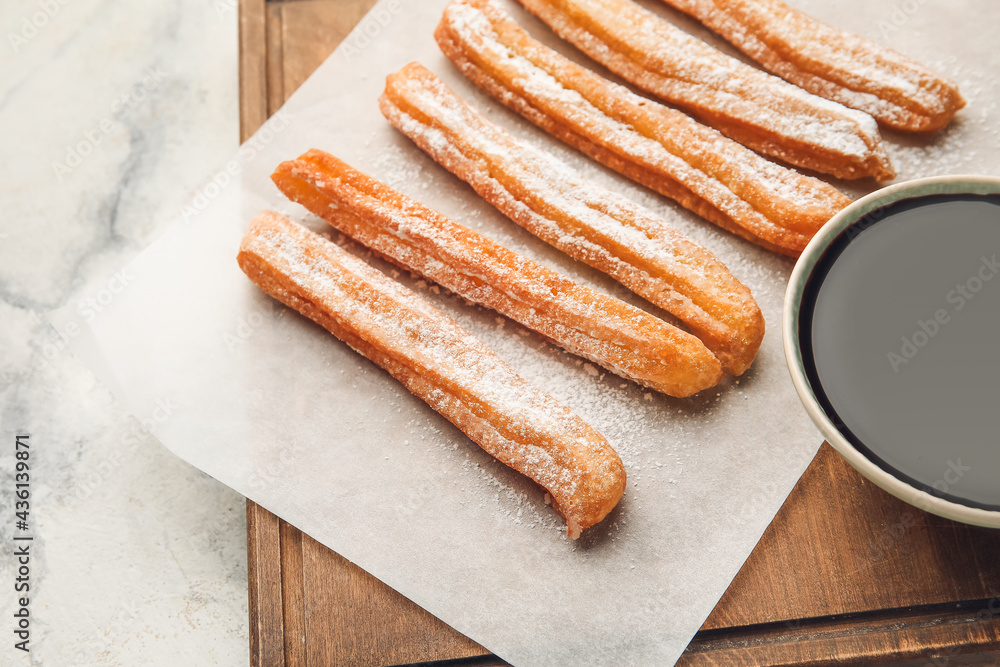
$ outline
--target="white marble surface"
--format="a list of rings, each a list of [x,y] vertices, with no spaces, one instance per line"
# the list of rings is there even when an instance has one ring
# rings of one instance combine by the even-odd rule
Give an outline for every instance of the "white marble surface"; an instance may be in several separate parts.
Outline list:
[[[102,305],[80,301],[84,294],[111,297],[128,275],[108,284],[108,277],[151,241],[204,181],[221,166],[238,146],[236,2],[211,0],[4,0],[0,9],[0,130],[5,159],[0,164],[0,544],[0,665],[235,665],[248,663],[244,498],[170,454],[148,431],[158,425],[129,416],[62,345],[42,316],[47,310],[75,303],[81,312]],[[33,535],[30,590],[31,630],[30,655],[13,648],[13,534]],[[14,432],[31,433],[31,528],[24,534],[14,528],[12,488]]]

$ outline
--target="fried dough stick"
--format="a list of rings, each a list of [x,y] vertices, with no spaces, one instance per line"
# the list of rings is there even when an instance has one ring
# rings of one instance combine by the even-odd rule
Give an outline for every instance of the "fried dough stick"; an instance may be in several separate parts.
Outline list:
[[[488,0],[456,0],[447,6],[435,35],[441,49],[466,77],[493,97],[548,132],[610,168],[666,196],[721,227],[773,251],[796,257],[820,227],[851,200],[828,184],[773,163],[680,112],[634,94],[580,66],[529,37],[499,6]]]
[[[242,241],[238,257],[240,267],[264,292],[313,320],[385,370],[500,461],[531,478],[547,490],[555,510],[566,522],[571,539],[601,520],[614,508],[624,492],[626,477],[620,458],[604,437],[559,402],[527,383],[482,343],[420,297],[326,239],[273,212],[265,211],[254,219]]]
[[[578,284],[395,191],[323,151],[313,150],[280,165],[271,177],[282,192],[352,238],[399,265],[424,276],[468,300],[489,307],[539,333],[559,345],[619,375],[672,396],[685,397],[717,384],[723,374],[720,362],[698,338],[624,302]]]
[[[730,56],[678,28],[629,0],[518,0],[526,8],[544,21],[559,35],[626,80],[690,114],[729,137],[757,151],[795,165],[849,180],[871,176],[881,181],[895,176],[874,120],[869,115],[812,94]]]
[[[815,94],[870,114],[886,127],[905,132],[930,133],[944,128],[966,103],[955,83],[937,74],[905,55],[859,36],[821,22],[779,0],[662,0],[669,5],[699,20],[772,73]]]
[[[414,62],[389,77],[379,106],[391,123],[442,165],[470,184],[477,192],[517,224],[571,256],[611,276],[641,296],[682,320],[721,361],[726,371],[738,376],[752,364],[764,334],[764,319],[749,290],[732,275],[725,265],[707,250],[685,238],[662,219],[628,199],[580,177],[573,169],[548,153],[507,133],[465,102],[430,71]]]

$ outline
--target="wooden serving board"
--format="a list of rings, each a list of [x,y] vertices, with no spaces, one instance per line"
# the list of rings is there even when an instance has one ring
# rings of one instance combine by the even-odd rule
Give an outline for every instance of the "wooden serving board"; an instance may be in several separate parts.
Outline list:
[[[914,665],[1000,664],[1000,532],[957,524],[916,510],[880,490],[855,472],[829,445],[824,445],[681,660],[682,666],[883,664]],[[449,665],[501,665],[505,663],[346,560],[249,500],[247,510],[251,661],[254,666],[342,665],[377,666],[447,661]],[[247,138],[280,106],[362,18],[375,0],[240,0],[240,84],[242,137]]]

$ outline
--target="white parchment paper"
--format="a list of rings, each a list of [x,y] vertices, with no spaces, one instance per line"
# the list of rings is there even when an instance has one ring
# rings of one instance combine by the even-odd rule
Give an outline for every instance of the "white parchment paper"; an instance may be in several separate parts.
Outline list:
[[[206,185],[173,226],[90,301],[65,308],[51,317],[76,354],[171,451],[308,533],[502,657],[516,665],[673,664],[755,545],[822,441],[795,396],[780,348],[781,299],[792,262],[738,240],[574,153],[475,91],[440,54],[431,35],[446,0],[385,0],[212,182]],[[239,240],[251,217],[264,207],[276,209],[325,232],[325,225],[283,198],[267,177],[276,165],[313,147],[326,150],[403,192],[580,281],[641,304],[616,283],[560,255],[509,222],[392,129],[376,108],[385,75],[414,60],[424,63],[503,126],[548,148],[600,183],[641,201],[721,257],[754,292],[769,329],[755,366],[744,376],[687,401],[656,395],[568,355],[515,324],[403,275],[402,279],[476,334],[532,382],[564,402],[604,434],[620,453],[629,475],[626,497],[606,521],[570,542],[539,488],[492,459],[391,378],[311,322],[272,301],[245,278],[234,261]],[[990,0],[892,2],[803,0],[794,3],[826,20],[894,46],[958,80],[971,105],[945,134],[919,139],[885,136],[902,178],[945,173],[997,173],[996,93],[991,79],[1000,62],[991,44],[1000,20]],[[516,7],[510,8],[530,32],[581,62],[587,61]],[[708,33],[654,2],[644,4],[715,43]],[[839,185],[855,196],[872,184]]]

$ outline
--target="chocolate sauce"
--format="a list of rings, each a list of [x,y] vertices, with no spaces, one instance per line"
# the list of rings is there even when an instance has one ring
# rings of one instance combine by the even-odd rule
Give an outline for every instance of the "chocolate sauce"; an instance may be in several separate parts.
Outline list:
[[[807,281],[800,318],[799,336],[807,375],[823,408],[840,432],[879,467],[929,493],[970,506],[1000,511],[1000,196],[935,195],[904,200],[873,212],[844,231],[828,249]]]

